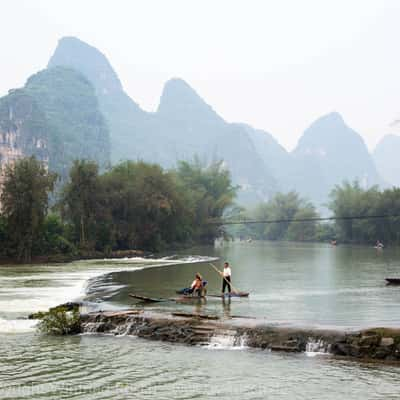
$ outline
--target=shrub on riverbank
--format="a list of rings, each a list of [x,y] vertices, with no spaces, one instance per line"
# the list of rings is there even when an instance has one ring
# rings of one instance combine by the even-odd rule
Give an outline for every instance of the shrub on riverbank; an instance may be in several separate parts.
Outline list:
[[[75,334],[80,333],[80,318],[79,307],[73,307],[71,311],[68,307],[60,306],[51,309],[47,312],[43,313],[37,313],[35,316],[40,319],[40,320],[37,326],[39,332],[44,334],[55,335],[62,335]]]

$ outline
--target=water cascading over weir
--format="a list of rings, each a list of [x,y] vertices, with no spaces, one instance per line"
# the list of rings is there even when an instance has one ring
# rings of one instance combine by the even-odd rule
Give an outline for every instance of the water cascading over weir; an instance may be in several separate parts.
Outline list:
[[[113,312],[95,312],[81,315],[81,333],[123,335],[130,335],[146,339],[172,342],[190,345],[197,345],[221,348],[257,348],[275,351],[299,353],[303,352],[309,355],[326,354],[363,359],[373,359],[400,362],[400,330],[378,328],[359,331],[341,331],[274,326],[241,317],[226,319],[221,319],[217,316],[209,315],[182,313],[159,313],[135,309]]]

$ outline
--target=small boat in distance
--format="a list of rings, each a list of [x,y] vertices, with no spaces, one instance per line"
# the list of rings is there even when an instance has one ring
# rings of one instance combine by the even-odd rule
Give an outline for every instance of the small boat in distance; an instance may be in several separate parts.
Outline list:
[[[385,278],[385,279],[387,282],[387,284],[394,285],[400,285],[400,278]]]

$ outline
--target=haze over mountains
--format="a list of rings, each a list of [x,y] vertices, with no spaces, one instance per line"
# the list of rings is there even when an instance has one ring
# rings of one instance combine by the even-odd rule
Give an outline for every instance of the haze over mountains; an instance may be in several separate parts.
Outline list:
[[[2,167],[9,162],[14,162],[17,158],[28,155],[34,155],[39,159],[47,163],[51,171],[57,172],[62,179],[66,179],[71,165],[74,159],[95,159],[103,169],[109,162],[110,143],[107,124],[99,108],[97,98],[90,82],[79,71],[63,66],[44,70],[30,77],[23,89],[11,90],[9,94],[0,99],[0,157]]]
[[[49,68],[61,65],[68,66],[82,72],[94,84],[101,108],[109,124],[111,143],[111,158],[112,162],[128,159],[139,159],[158,163],[165,167],[173,167],[179,159],[192,160],[196,155],[203,162],[222,159],[231,172],[234,181],[242,187],[241,196],[246,200],[266,198],[277,190],[277,184],[263,161],[256,151],[253,143],[243,127],[239,125],[226,123],[187,83],[180,79],[172,79],[165,84],[157,112],[150,113],[143,110],[124,92],[119,80],[107,59],[98,50],[75,38],[62,38],[48,65]]]
[[[379,176],[371,156],[361,136],[345,124],[340,114],[334,112],[320,118],[307,128],[292,154],[297,166],[297,179],[295,179],[295,188],[308,196],[318,203],[322,202],[326,199],[326,195],[334,186],[346,179],[351,181],[357,179],[363,187],[369,187],[378,184],[383,184],[383,180]],[[307,177],[307,179],[300,178]]]
[[[107,126],[103,127],[95,105],[92,105],[93,118],[87,117],[77,129],[67,129],[63,143],[69,143],[72,155],[76,150],[77,157],[85,156],[98,160],[104,166],[109,156],[112,163],[128,159],[138,159],[159,163],[165,167],[173,167],[179,159],[190,160],[197,156],[201,161],[223,160],[227,168],[231,171],[234,182],[240,186],[239,200],[243,203],[252,203],[268,199],[274,192],[296,190],[319,205],[327,201],[328,194],[335,184],[341,183],[344,179],[351,180],[358,179],[365,186],[376,184],[383,185],[385,180],[394,184],[391,166],[395,161],[386,162],[384,144],[374,152],[374,157],[379,166],[379,174],[361,136],[346,125],[341,115],[335,112],[321,117],[306,130],[293,151],[289,153],[268,133],[243,123],[228,123],[183,80],[176,78],[170,80],[165,84],[157,112],[144,111],[125,93],[120,81],[107,58],[98,50],[76,38],[67,37],[61,39],[43,74],[59,76],[73,70],[88,80],[87,96],[94,92],[98,102],[98,112],[103,115]],[[49,111],[52,102],[42,101],[42,108]],[[53,83],[44,81],[43,85],[49,93]],[[78,103],[84,98],[77,94],[76,99]],[[74,148],[71,144],[75,139],[77,144]]]
[[[373,152],[373,157],[376,165],[379,172],[385,179],[389,184],[399,187],[400,185],[400,161],[399,157],[400,153],[400,136],[389,134],[385,135],[377,145]]]

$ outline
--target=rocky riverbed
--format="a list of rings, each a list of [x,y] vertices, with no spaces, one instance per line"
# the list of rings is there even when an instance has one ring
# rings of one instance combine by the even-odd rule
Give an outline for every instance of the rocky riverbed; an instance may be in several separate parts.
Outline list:
[[[228,338],[232,346],[238,345],[264,349],[272,351],[328,353],[334,355],[369,360],[382,360],[400,363],[400,329],[375,328],[366,330],[354,331],[325,330],[301,328],[291,328],[279,326],[270,326],[252,319],[233,317],[229,319],[221,319],[212,315],[177,313],[160,313],[134,309],[115,312],[95,312],[81,315],[81,332],[122,335],[132,335],[152,340],[158,340],[191,345],[207,345],[211,343],[217,338]]]

